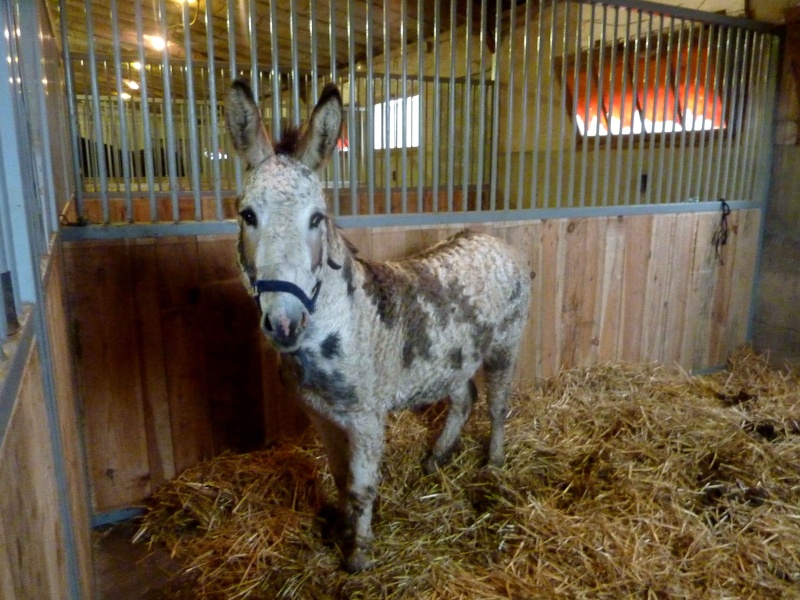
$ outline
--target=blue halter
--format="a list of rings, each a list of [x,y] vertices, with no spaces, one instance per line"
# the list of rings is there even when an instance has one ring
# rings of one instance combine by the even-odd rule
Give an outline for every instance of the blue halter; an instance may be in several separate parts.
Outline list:
[[[258,299],[261,293],[268,292],[287,292],[297,297],[308,311],[310,313],[314,313],[316,300],[319,294],[321,286],[321,280],[317,281],[312,290],[312,295],[310,298],[300,287],[293,283],[282,280],[254,280],[251,282],[256,292],[254,298],[258,304]]]

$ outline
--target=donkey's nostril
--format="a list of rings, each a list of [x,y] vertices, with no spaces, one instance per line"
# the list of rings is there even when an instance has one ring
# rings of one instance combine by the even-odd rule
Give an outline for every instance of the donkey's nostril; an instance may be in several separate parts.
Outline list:
[[[269,317],[268,315],[264,315],[263,322],[263,327],[265,330],[270,332],[274,330],[270,322]]]

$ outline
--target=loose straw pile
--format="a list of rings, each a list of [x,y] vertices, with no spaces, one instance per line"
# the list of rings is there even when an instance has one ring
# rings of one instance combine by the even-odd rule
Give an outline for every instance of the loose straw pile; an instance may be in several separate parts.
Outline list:
[[[188,470],[155,495],[135,539],[165,545],[185,563],[185,598],[416,598],[431,599],[480,598],[800,598],[800,385],[795,375],[770,369],[764,358],[744,349],[732,357],[727,371],[704,377],[676,375],[654,367],[607,365],[571,370],[513,397],[507,431],[507,462],[501,470],[480,468],[489,427],[483,403],[478,405],[462,437],[462,447],[451,463],[432,476],[423,476],[420,464],[441,421],[441,411],[397,414],[391,420],[374,525],[376,568],[351,576],[340,570],[338,549],[324,541],[318,513],[334,493],[321,448],[311,437],[294,444],[245,455],[225,455]]]

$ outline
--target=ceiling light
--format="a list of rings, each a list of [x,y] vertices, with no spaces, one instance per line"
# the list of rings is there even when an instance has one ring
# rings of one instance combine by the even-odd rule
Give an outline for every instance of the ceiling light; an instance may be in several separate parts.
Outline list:
[[[144,34],[143,37],[155,50],[162,50],[165,48],[166,44],[163,38],[159,36],[147,35],[149,34]]]
[[[138,71],[141,70],[142,66],[140,62],[136,61],[130,64],[133,69]]]
[[[127,100],[131,99],[131,95],[129,93],[125,92],[123,92],[120,96],[123,100]]]
[[[133,90],[137,90],[140,88],[140,84],[137,82],[133,80],[124,80],[124,82],[127,86],[129,88]]]

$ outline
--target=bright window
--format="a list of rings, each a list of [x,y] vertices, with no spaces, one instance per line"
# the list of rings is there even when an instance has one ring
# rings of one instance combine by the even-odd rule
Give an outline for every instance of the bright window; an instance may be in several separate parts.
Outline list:
[[[575,60],[570,61],[566,68],[567,109],[574,117],[580,135],[587,137],[641,133],[655,133],[725,129],[726,123],[722,108],[721,77],[714,75],[718,66],[713,45],[695,35],[690,50],[685,41],[679,54],[675,40],[669,45],[666,38],[661,39],[661,54],[636,55],[631,44],[626,58],[621,46],[614,53],[608,47],[604,52],[596,51],[581,56],[576,83]],[[656,41],[651,39],[650,48],[656,48]],[[591,69],[586,68],[591,59]]]
[[[403,135],[405,131],[405,148],[419,147],[419,94],[405,98],[405,127],[403,121],[403,98],[398,98],[388,102],[379,103],[374,106],[374,149],[378,150],[399,148],[403,147]],[[384,139],[384,122],[388,123],[388,139]]]

